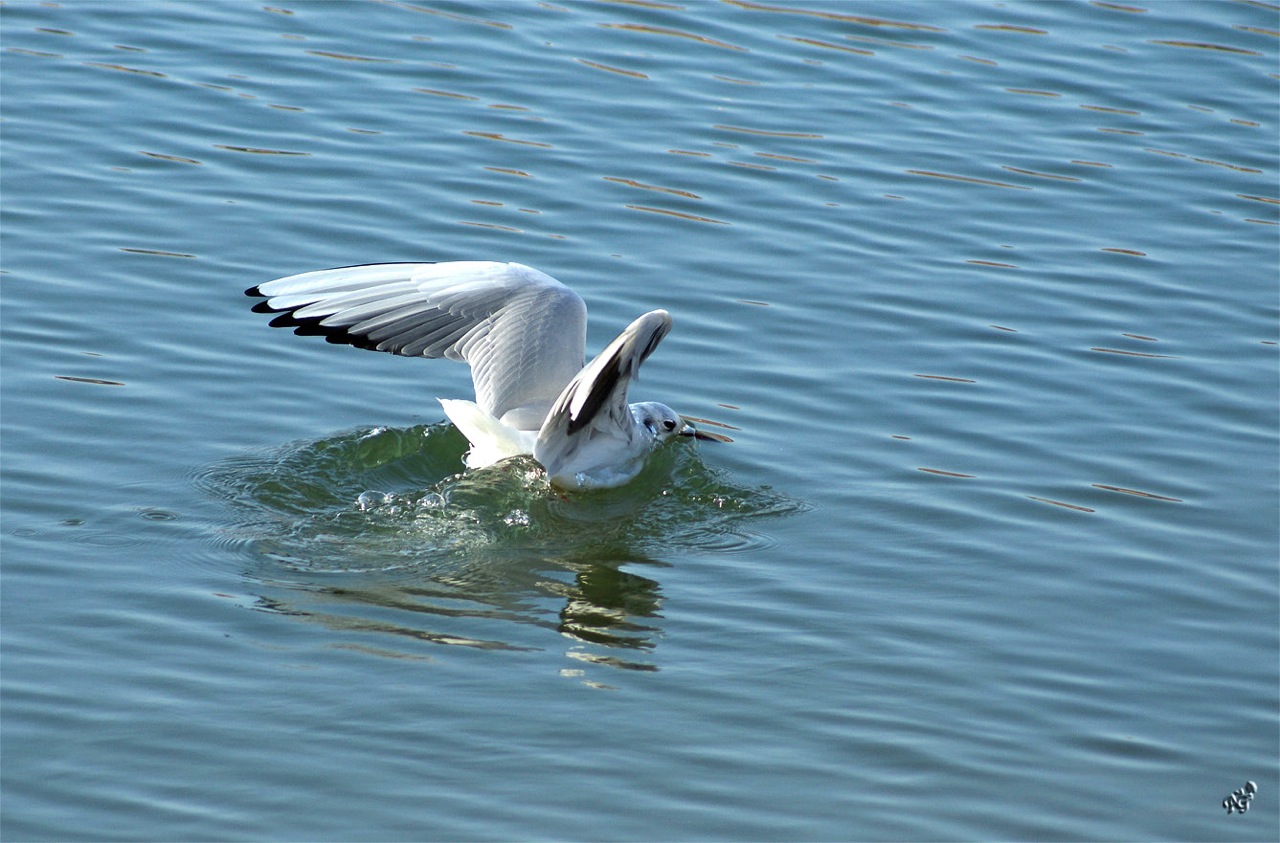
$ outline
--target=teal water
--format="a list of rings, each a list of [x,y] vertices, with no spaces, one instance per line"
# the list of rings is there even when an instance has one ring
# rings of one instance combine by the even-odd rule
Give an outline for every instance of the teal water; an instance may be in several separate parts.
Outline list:
[[[7,840],[722,840],[1094,839],[1265,840],[1280,837],[1280,570],[1277,326],[1280,9],[1269,3],[104,3],[0,4],[0,286],[3,295],[0,522],[0,835]],[[735,441],[668,448],[633,484],[603,494],[548,495],[529,465],[462,475],[463,438],[443,422],[435,397],[470,397],[466,367],[363,352],[268,328],[241,291],[278,275],[356,262],[453,259],[519,260],[555,275],[587,299],[592,352],[641,311],[665,306],[676,322],[633,393],[714,423]],[[1226,814],[1221,800],[1250,779],[1259,787],[1247,814]]]

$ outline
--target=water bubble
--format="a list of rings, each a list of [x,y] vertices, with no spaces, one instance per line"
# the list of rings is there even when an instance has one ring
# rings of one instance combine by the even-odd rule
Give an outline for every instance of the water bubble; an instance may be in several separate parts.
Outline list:
[[[1254,781],[1250,780],[1245,785],[1244,789],[1247,793],[1251,795],[1255,794],[1257,790],[1257,786]]]
[[[391,496],[385,493],[370,490],[361,493],[356,500],[356,505],[359,510],[366,511],[387,504],[392,500]]]

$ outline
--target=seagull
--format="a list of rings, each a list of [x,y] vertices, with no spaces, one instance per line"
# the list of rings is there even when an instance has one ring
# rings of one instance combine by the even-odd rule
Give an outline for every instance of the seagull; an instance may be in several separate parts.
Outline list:
[[[307,272],[273,280],[245,290],[247,296],[262,298],[252,310],[276,315],[270,326],[292,328],[296,334],[324,336],[328,341],[410,357],[445,358],[469,363],[476,400],[438,399],[447,417],[470,441],[465,465],[476,470],[517,455],[531,455],[543,466],[552,485],[564,489],[616,488],[637,476],[650,452],[673,437],[722,438],[701,432],[666,405],[654,402],[627,404],[627,391],[639,368],[673,327],[667,310],[652,310],[633,321],[587,365],[585,353],[587,308],[581,296],[547,274],[523,264],[486,261],[370,264]]]

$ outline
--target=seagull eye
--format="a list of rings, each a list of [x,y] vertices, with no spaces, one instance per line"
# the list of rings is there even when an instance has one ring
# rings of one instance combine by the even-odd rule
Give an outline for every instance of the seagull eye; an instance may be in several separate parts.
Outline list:
[[[676,424],[674,420],[670,419],[664,419],[663,422],[663,426],[667,431],[671,431],[675,429]]]

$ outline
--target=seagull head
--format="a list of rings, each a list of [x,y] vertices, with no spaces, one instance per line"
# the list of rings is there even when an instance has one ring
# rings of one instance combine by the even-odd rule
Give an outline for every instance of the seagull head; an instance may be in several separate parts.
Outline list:
[[[631,405],[632,412],[637,420],[651,435],[655,446],[659,445],[671,438],[678,436],[686,436],[706,440],[714,439],[710,435],[702,433],[668,406],[655,402],[644,402]]]

